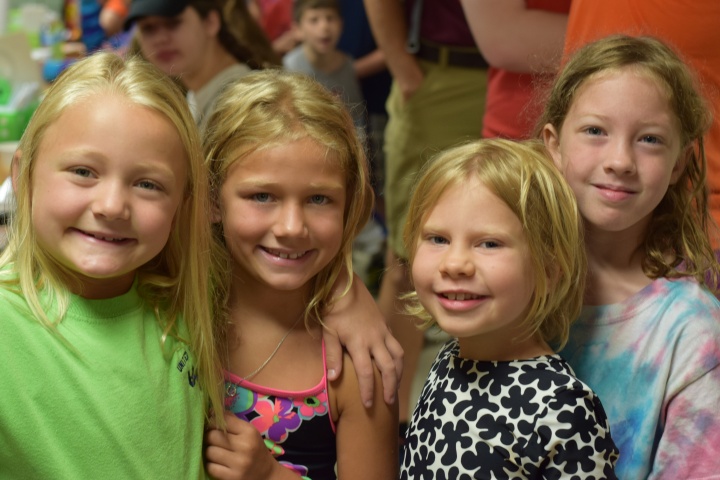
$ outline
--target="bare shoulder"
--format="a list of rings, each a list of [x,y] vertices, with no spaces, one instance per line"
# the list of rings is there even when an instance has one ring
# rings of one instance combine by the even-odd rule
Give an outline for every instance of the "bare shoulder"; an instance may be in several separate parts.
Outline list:
[[[381,374],[376,367],[374,371],[375,383],[373,406],[367,409],[361,400],[357,377],[352,360],[348,355],[344,353],[342,375],[328,385],[329,400],[333,418],[336,425],[336,441],[338,461],[338,475],[345,480],[365,479],[369,478],[380,479],[396,479],[398,470],[398,412],[397,403],[388,406],[383,399]],[[373,458],[374,462],[368,462],[367,458]]]

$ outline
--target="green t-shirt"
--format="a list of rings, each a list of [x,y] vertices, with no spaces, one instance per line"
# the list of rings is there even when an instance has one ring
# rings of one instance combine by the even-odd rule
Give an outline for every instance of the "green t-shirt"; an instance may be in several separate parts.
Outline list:
[[[133,289],[122,296],[105,300],[89,300],[73,295],[68,313],[57,329],[75,351],[29,316],[26,304],[19,295],[0,288],[0,470],[0,479],[193,479],[204,476],[202,460],[203,414],[202,393],[196,376],[195,361],[186,344],[169,336],[162,346],[162,332],[152,311]]]

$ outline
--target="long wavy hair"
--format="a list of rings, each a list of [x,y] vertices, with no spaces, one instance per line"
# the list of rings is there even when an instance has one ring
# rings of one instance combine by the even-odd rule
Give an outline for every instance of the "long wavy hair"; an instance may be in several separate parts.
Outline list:
[[[656,38],[615,35],[590,43],[574,53],[559,73],[548,95],[545,109],[538,122],[535,134],[539,136],[545,124],[550,124],[559,132],[579,89],[588,81],[600,75],[623,69],[632,69],[655,80],[667,97],[669,106],[677,121],[683,153],[689,150],[683,171],[677,182],[670,185],[664,197],[654,211],[641,246],[644,252],[643,269],[648,278],[674,278],[690,276],[714,291],[720,279],[720,267],[713,251],[710,238],[717,233],[717,228],[711,218],[708,205],[707,169],[703,137],[711,125],[711,116],[696,80],[690,69],[672,49]]]
[[[277,53],[273,50],[272,45],[260,26],[251,15],[244,0],[190,0],[188,5],[197,11],[201,18],[206,18],[213,11],[218,11],[220,19],[220,29],[218,33],[218,42],[239,61],[248,65],[253,69],[261,69],[281,65],[281,60]]]

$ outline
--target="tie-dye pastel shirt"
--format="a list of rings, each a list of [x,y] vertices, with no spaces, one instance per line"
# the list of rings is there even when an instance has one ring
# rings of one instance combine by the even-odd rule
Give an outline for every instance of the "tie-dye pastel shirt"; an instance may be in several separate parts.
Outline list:
[[[612,436],[621,453],[615,470],[620,479],[681,479],[720,478],[720,302],[709,292],[690,279],[674,280],[658,279],[624,302],[617,304],[583,308],[581,316],[572,327],[569,342],[561,353],[574,369],[578,377],[595,391],[604,405],[610,424]]]

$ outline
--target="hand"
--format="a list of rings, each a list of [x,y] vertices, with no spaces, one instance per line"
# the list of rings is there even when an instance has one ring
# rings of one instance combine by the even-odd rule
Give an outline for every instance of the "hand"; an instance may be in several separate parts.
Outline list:
[[[372,406],[374,383],[373,360],[382,376],[385,403],[392,404],[395,400],[398,386],[402,373],[403,349],[391,334],[372,296],[359,278],[355,275],[350,292],[332,305],[331,309],[324,317],[326,327],[323,334],[325,345],[329,380],[336,380],[342,369],[343,344],[352,358],[358,380],[362,402],[367,407]],[[336,285],[344,286],[344,278],[339,278]]]
[[[206,431],[205,438],[206,446],[205,453],[207,473],[215,479],[224,480],[286,479],[298,480],[296,475],[281,465],[272,457],[259,433],[253,426],[230,413],[225,412],[224,417],[227,427],[226,431],[215,428],[211,428]]]
[[[408,63],[403,70],[394,76],[395,80],[402,95],[403,100],[406,102],[410,99],[421,86],[424,80],[424,74],[418,64],[413,57],[413,61]]]

